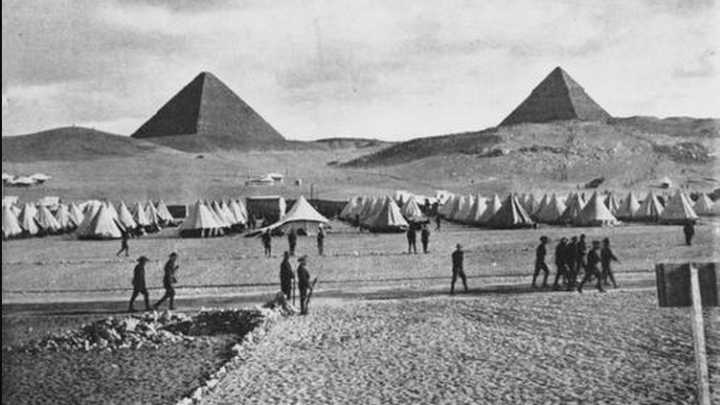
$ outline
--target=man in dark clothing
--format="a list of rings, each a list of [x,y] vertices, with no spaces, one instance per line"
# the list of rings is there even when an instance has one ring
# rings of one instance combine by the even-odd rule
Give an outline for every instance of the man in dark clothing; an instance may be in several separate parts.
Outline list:
[[[586,258],[587,252],[587,246],[585,238],[585,234],[581,234],[578,241],[576,246],[577,250],[577,254],[575,268],[576,268],[575,273],[577,277],[585,270],[587,257]]]
[[[574,288],[577,281],[576,262],[577,264],[577,237],[573,236],[568,244],[567,244],[564,257],[565,259],[565,264],[568,274],[568,291]]]
[[[415,227],[411,225],[408,229],[406,235],[408,243],[408,253],[413,253],[417,254],[416,237],[416,232]]]
[[[695,232],[694,228],[694,224],[691,222],[687,222],[683,227],[683,232],[685,237],[685,241],[687,246],[691,246],[693,237]]]
[[[421,232],[421,241],[423,249],[423,251],[426,255],[428,252],[428,247],[429,243],[430,231],[427,225],[423,225]]]
[[[134,302],[138,295],[139,294],[143,294],[145,303],[145,310],[151,310],[149,303],[149,295],[146,287],[145,274],[145,263],[149,260],[146,256],[142,256],[137,259],[138,264],[134,267],[134,274],[132,282],[133,288],[133,292],[129,304],[128,312],[135,312],[134,306]]]
[[[306,298],[307,300],[308,291],[310,287],[310,275],[306,267],[307,257],[303,256],[298,259],[299,265],[297,269],[298,285],[299,294],[301,309],[301,314],[305,315],[308,312]]]
[[[266,230],[266,231],[262,233],[261,238],[264,249],[264,254],[267,258],[271,256],[271,249],[272,237],[270,231],[271,230]]]
[[[317,245],[319,257],[324,255],[324,242],[326,234],[323,226],[321,225],[318,232],[317,237]]]
[[[121,236],[121,249],[117,252],[116,256],[118,256],[122,253],[125,252],[125,256],[127,257],[129,256],[129,252],[128,237],[129,239],[128,231],[122,231]]]
[[[612,251],[610,247],[610,243],[608,237],[603,240],[603,246],[600,253],[601,260],[602,274],[602,281],[606,286],[608,278],[609,278],[614,288],[618,287],[613,274],[611,267],[611,262],[615,261],[619,263],[619,261]]]
[[[532,288],[536,288],[536,280],[541,271],[545,273],[544,274],[542,288],[547,288],[547,281],[549,274],[549,270],[545,262],[545,257],[547,253],[547,249],[546,247],[548,240],[547,236],[540,236],[540,243],[536,249],[536,256],[535,265],[532,283]]]
[[[440,230],[441,226],[441,218],[439,214],[436,214],[435,220],[436,222],[436,226],[435,230],[438,231]]]
[[[362,232],[361,222],[360,220],[360,216],[361,215],[357,214],[355,216],[355,225],[358,229],[359,232]]]
[[[288,233],[287,239],[288,237],[289,252],[290,256],[294,256],[295,254],[295,250],[297,242],[297,234],[294,228],[291,228]]]
[[[553,289],[558,289],[560,279],[562,278],[564,283],[568,284],[568,270],[566,266],[567,260],[567,238],[562,237],[555,250],[555,262],[557,270],[553,286]]]
[[[154,306],[156,310],[166,299],[169,299],[169,309],[174,311],[175,307],[174,304],[175,290],[173,285],[177,283],[176,273],[179,267],[176,263],[177,253],[174,252],[170,254],[169,258],[164,267],[163,286],[165,290],[165,294],[163,296]]]
[[[468,290],[466,279],[466,276],[463,269],[464,253],[460,244],[456,244],[456,250],[451,254],[452,262],[452,277],[450,294],[454,294],[454,288],[458,277],[460,277],[463,283],[465,292],[469,291]]]
[[[280,267],[280,278],[281,290],[288,300],[290,300],[292,295],[292,282],[295,277],[293,271],[292,266],[289,260],[290,257],[289,252],[285,251],[283,256],[283,260]]]
[[[596,286],[599,292],[604,292],[602,285],[602,276],[598,267],[601,260],[600,255],[600,241],[592,241],[592,248],[587,255],[587,261],[585,267],[585,274],[578,287],[578,292],[582,293],[583,285],[594,277],[597,278]]]

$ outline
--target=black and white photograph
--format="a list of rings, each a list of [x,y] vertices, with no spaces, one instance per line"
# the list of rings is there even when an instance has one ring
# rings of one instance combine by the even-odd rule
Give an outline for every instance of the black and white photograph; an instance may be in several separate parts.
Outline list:
[[[2,0],[2,404],[607,404],[720,404],[720,0]]]

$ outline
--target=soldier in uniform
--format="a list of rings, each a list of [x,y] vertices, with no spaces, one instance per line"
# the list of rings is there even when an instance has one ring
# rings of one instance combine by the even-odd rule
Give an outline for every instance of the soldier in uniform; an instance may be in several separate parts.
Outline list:
[[[288,238],[289,252],[290,256],[294,256],[295,254],[295,250],[297,242],[297,234],[294,228],[291,228],[288,233],[287,238]]]
[[[126,257],[130,256],[129,255],[129,247],[128,240],[129,236],[128,234],[129,230],[125,230],[121,232],[121,246],[120,250],[116,253],[116,257],[117,256],[124,252]]]
[[[280,278],[281,290],[288,300],[291,299],[292,293],[292,282],[295,277],[293,271],[292,266],[289,260],[290,257],[289,252],[285,251],[283,256],[283,260],[280,267]]]
[[[423,249],[423,251],[426,255],[428,252],[428,246],[429,244],[430,232],[429,228],[426,223],[422,228],[421,233],[421,241]]]
[[[134,267],[134,273],[132,282],[133,288],[133,292],[129,304],[128,312],[135,312],[134,305],[135,300],[139,294],[143,294],[145,303],[145,310],[151,310],[149,302],[149,295],[146,287],[145,274],[145,264],[149,259],[144,256],[140,256],[137,260],[138,264]]]
[[[270,257],[271,253],[272,237],[269,229],[262,233],[261,238],[264,249],[264,254],[266,257]]]
[[[307,314],[307,304],[306,300],[310,286],[310,275],[308,271],[306,266],[307,262],[307,256],[303,256],[298,259],[299,265],[297,269],[298,285],[299,294],[301,309],[301,314]]]
[[[585,234],[581,234],[577,243],[577,249],[576,266],[575,264],[576,269],[575,274],[579,276],[584,270],[586,266],[587,254],[587,246],[585,236]]]
[[[603,241],[603,246],[600,254],[601,258],[602,276],[602,280],[603,284],[607,285],[608,277],[610,280],[614,288],[618,287],[613,274],[611,267],[611,262],[614,261],[619,262],[618,258],[615,256],[610,247],[610,242],[608,238],[604,238]]]
[[[689,221],[683,226],[683,232],[685,237],[685,241],[687,246],[691,246],[693,237],[695,232],[693,223]]]
[[[179,267],[176,263],[178,254],[174,252],[169,255],[169,258],[164,267],[163,286],[165,290],[165,294],[163,296],[154,306],[156,310],[166,299],[169,299],[169,309],[174,311],[175,307],[174,304],[175,290],[173,285],[177,283],[176,273]]]
[[[586,282],[590,281],[593,276],[597,278],[596,286],[599,292],[604,292],[602,285],[602,276],[598,267],[601,261],[600,252],[600,242],[596,240],[592,242],[592,248],[587,255],[587,260],[585,268],[585,274],[578,287],[578,292],[582,293],[583,286]]]
[[[436,213],[435,219],[436,223],[436,227],[435,229],[436,231],[440,231],[441,227],[441,219],[440,215]]]
[[[324,255],[324,242],[326,234],[323,226],[321,224],[317,235],[317,245],[319,257]]]
[[[578,274],[577,267],[576,269],[578,258],[577,245],[578,241],[577,236],[572,236],[571,239],[566,248],[565,258],[566,262],[566,266],[568,273],[568,291],[574,288],[577,281]]]
[[[408,243],[408,254],[413,253],[417,254],[416,237],[416,231],[414,226],[410,225],[407,231],[406,235]]]
[[[540,243],[536,249],[536,256],[535,265],[532,283],[532,288],[536,288],[536,280],[541,271],[545,273],[544,274],[542,288],[547,288],[547,281],[549,274],[549,270],[545,261],[545,257],[547,253],[547,249],[546,247],[548,240],[547,236],[540,236]]]
[[[454,294],[454,288],[458,277],[460,277],[463,283],[465,292],[469,291],[468,290],[465,273],[463,268],[464,254],[461,244],[456,244],[456,250],[451,254],[452,262],[452,278],[451,285],[450,294]]]
[[[568,284],[568,270],[566,266],[567,260],[567,243],[568,241],[566,237],[562,237],[555,250],[555,262],[557,270],[553,286],[553,289],[558,289],[560,279],[563,278],[565,283]]]

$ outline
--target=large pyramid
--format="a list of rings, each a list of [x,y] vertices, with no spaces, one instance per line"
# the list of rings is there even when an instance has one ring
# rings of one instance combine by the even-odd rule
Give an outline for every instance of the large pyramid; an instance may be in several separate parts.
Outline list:
[[[593,100],[589,96],[579,84],[575,81],[561,67],[556,67],[507,118],[503,120],[500,125],[510,125],[522,123],[536,123],[560,120],[568,120],[575,119],[587,121],[601,121],[611,118],[609,114]]]
[[[284,141],[284,137],[212,73],[202,72],[174,96],[153,116],[131,135],[135,138],[151,138],[184,135],[207,136],[225,138],[235,138],[242,143],[255,142],[264,144]]]

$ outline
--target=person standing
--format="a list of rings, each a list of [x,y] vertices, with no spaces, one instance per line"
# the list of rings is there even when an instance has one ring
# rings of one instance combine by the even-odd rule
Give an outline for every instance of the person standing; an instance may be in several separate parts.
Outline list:
[[[574,288],[577,281],[578,273],[576,268],[578,260],[577,255],[577,243],[578,241],[577,236],[572,236],[570,241],[567,246],[566,251],[565,257],[566,261],[566,267],[568,271],[568,291]]]
[[[609,278],[614,288],[618,288],[614,275],[611,268],[611,262],[614,261],[619,263],[618,259],[611,250],[609,238],[603,238],[603,246],[600,253],[601,258],[602,276],[602,281],[606,286],[608,278]]]
[[[426,255],[428,252],[428,247],[429,243],[430,233],[429,227],[425,224],[424,224],[421,231],[421,241],[423,249],[423,251]]]
[[[295,254],[295,250],[297,242],[297,234],[294,228],[291,228],[288,233],[287,239],[288,237],[289,252],[290,256],[294,256]]]
[[[688,221],[683,227],[683,232],[685,237],[685,241],[687,246],[691,246],[692,244],[692,239],[695,233],[694,226],[693,222]]]
[[[319,229],[317,236],[317,245],[319,257],[324,255],[324,242],[326,234],[324,227],[320,224]]]
[[[460,244],[456,244],[456,250],[451,254],[452,264],[452,278],[451,285],[450,294],[454,294],[455,284],[459,276],[462,280],[465,292],[468,292],[466,277],[463,266],[464,258],[464,253]]]
[[[288,251],[285,251],[283,255],[283,260],[280,267],[280,278],[281,290],[289,301],[292,297],[292,283],[295,277],[293,271],[292,266],[289,260],[290,256]]]
[[[156,310],[166,299],[169,299],[169,309],[174,311],[175,307],[174,305],[175,291],[174,286],[177,282],[176,273],[179,267],[176,263],[178,254],[174,252],[169,255],[169,258],[164,267],[163,286],[165,290],[165,294],[163,296],[154,306]]]
[[[303,256],[298,259],[299,265],[297,269],[298,285],[299,294],[301,310],[301,314],[306,315],[308,311],[307,305],[307,301],[308,291],[310,287],[310,275],[308,270],[306,266],[307,262],[307,257]]]
[[[602,276],[599,271],[598,266],[601,260],[600,255],[600,242],[596,240],[592,242],[592,248],[587,256],[587,261],[585,267],[585,274],[578,287],[578,292],[582,293],[582,291],[584,284],[592,279],[592,277],[596,277],[597,281],[596,286],[599,292],[605,292],[602,286]]]
[[[543,281],[541,288],[547,288],[547,281],[549,274],[549,270],[545,262],[545,258],[547,253],[547,249],[546,247],[548,240],[547,236],[540,236],[540,243],[536,249],[536,256],[535,265],[532,283],[532,288],[536,288],[536,282],[537,278],[541,270],[544,274]]]
[[[121,246],[120,250],[116,253],[116,257],[117,256],[124,252],[126,257],[130,256],[129,255],[129,247],[128,240],[129,236],[128,234],[129,230],[123,230],[121,233]]]
[[[264,255],[267,257],[271,257],[272,240],[272,236],[269,229],[262,233],[261,238],[264,249]]]
[[[562,277],[564,283],[569,284],[568,269],[566,265],[567,261],[567,253],[568,241],[566,237],[562,237],[555,250],[555,262],[557,270],[553,286],[553,289],[559,289],[559,282]]]
[[[138,264],[134,267],[134,273],[132,282],[133,288],[133,292],[129,304],[128,312],[135,312],[134,306],[134,302],[138,295],[140,294],[144,295],[145,309],[147,311],[151,310],[149,302],[149,296],[146,285],[145,274],[145,264],[149,259],[144,256],[140,256],[137,260]]]
[[[441,216],[438,214],[436,214],[435,219],[436,223],[436,227],[435,229],[436,231],[440,231],[441,227]]]
[[[588,253],[585,234],[581,234],[577,243],[577,252],[575,268],[576,268],[575,272],[578,277],[585,270],[587,257],[587,251]]]
[[[406,235],[408,243],[408,254],[413,253],[417,254],[416,237],[416,231],[413,225],[409,225]]]

